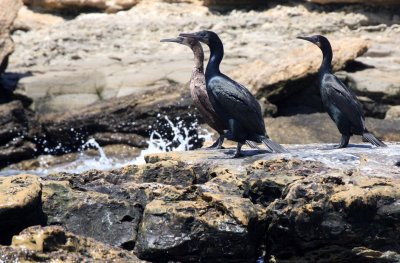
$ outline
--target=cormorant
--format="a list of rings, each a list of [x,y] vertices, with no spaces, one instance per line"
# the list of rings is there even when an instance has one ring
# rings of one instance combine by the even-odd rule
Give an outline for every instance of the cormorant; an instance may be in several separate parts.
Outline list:
[[[365,119],[361,105],[353,91],[344,85],[332,72],[332,68],[331,63],[333,54],[330,42],[323,36],[319,35],[315,35],[310,37],[297,37],[310,42],[318,46],[321,50],[323,54],[323,60],[319,70],[319,75],[320,91],[323,104],[329,115],[336,125],[342,136],[340,143],[336,148],[345,148],[348,144],[350,138],[353,134],[360,135],[372,144],[379,147],[387,147],[387,145],[385,144],[368,131],[365,125]]]
[[[224,139],[224,131],[229,129],[221,119],[220,119],[212,106],[207,93],[204,72],[204,54],[203,49],[199,41],[195,39],[191,38],[183,37],[178,37],[176,38],[162,39],[161,42],[173,42],[181,44],[190,47],[194,54],[195,65],[192,71],[192,75],[190,81],[190,88],[191,96],[203,119],[208,125],[219,133],[219,138],[208,148],[213,149],[221,149]],[[253,148],[258,148],[253,142],[247,141],[246,143]]]
[[[223,44],[217,34],[211,31],[202,31],[194,33],[182,33],[180,36],[192,38],[196,39],[208,45],[210,49],[210,58],[207,66],[205,75],[207,92],[212,105],[219,117],[229,130],[225,132],[225,138],[238,142],[234,158],[239,157],[242,145],[247,141],[251,141],[259,143],[264,143],[271,151],[280,152],[288,152],[282,146],[270,140],[266,132],[264,121],[259,104],[252,94],[243,86],[228,77],[220,72],[219,67],[224,54]]]

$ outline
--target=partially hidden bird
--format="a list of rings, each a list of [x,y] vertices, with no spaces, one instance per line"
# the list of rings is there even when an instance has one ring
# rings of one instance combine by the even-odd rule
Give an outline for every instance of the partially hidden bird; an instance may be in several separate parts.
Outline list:
[[[288,152],[285,148],[270,139],[266,132],[264,120],[261,111],[261,107],[253,95],[242,85],[236,82],[227,76],[220,72],[219,67],[224,54],[224,50],[222,42],[218,35],[211,31],[202,31],[193,33],[181,33],[180,36],[195,39],[207,45],[210,50],[210,57],[207,66],[205,76],[207,94],[212,105],[219,118],[227,128],[224,132],[225,137],[230,140],[238,142],[234,158],[241,157],[241,148],[246,141],[251,141],[257,143],[264,143],[271,151],[281,153]]]
[[[370,133],[366,127],[364,114],[361,105],[353,91],[350,89],[339,79],[332,73],[332,62],[333,54],[331,45],[328,39],[320,34],[308,37],[300,36],[296,38],[308,41],[318,46],[322,50],[323,58],[319,71],[319,80],[320,92],[323,104],[330,117],[335,123],[341,135],[341,142],[334,148],[347,148],[351,135],[361,135],[362,137],[373,145],[380,147],[387,147],[387,145]]]
[[[193,51],[195,64],[192,73],[190,81],[190,88],[191,96],[193,100],[194,104],[199,111],[202,118],[208,125],[219,133],[219,138],[208,148],[213,149],[221,149],[224,141],[224,131],[228,129],[225,124],[219,117],[212,106],[207,93],[206,86],[204,71],[204,54],[203,49],[199,41],[193,38],[181,37],[172,38],[162,39],[161,42],[171,42],[181,44],[189,47]],[[249,146],[253,148],[259,148],[254,142],[250,141],[245,141]]]

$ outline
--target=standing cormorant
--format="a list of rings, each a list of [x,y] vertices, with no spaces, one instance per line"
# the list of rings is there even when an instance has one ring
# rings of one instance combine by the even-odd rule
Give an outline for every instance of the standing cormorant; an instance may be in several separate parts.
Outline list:
[[[230,140],[238,142],[237,148],[234,157],[239,157],[242,145],[247,141],[253,141],[259,143],[263,143],[271,150],[277,152],[288,152],[282,146],[270,140],[266,132],[264,121],[259,104],[252,94],[243,86],[228,77],[220,72],[219,67],[224,54],[223,44],[217,34],[211,31],[201,31],[194,33],[182,33],[180,36],[192,38],[196,39],[208,45],[210,49],[210,58],[207,66],[205,75],[207,92],[209,96],[212,105],[219,117],[228,128],[225,137]]]
[[[195,39],[191,38],[183,37],[178,37],[176,38],[162,39],[161,42],[173,42],[181,44],[190,47],[194,54],[195,65],[192,71],[192,75],[190,81],[190,88],[191,96],[195,105],[199,111],[203,119],[208,125],[219,133],[219,138],[208,148],[213,149],[221,149],[224,139],[224,131],[229,129],[221,119],[220,119],[212,106],[207,93],[204,72],[204,54],[203,49],[199,41]],[[258,148],[251,140],[246,142],[251,148]]]
[[[336,123],[336,125],[342,136],[340,143],[336,148],[345,148],[348,144],[350,138],[353,134],[361,136],[375,146],[384,147],[388,146],[385,144],[368,131],[365,125],[365,119],[361,105],[355,94],[338,79],[332,72],[332,68],[331,64],[333,53],[329,40],[322,35],[315,35],[310,37],[299,37],[297,38],[312,42],[319,47],[323,54],[323,60],[319,70],[319,75],[320,91],[323,104],[332,120]]]

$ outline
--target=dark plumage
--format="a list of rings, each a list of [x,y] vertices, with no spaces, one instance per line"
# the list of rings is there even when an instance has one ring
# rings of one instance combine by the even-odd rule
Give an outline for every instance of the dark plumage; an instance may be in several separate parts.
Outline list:
[[[194,54],[195,65],[193,69],[192,74],[190,81],[190,86],[191,96],[193,100],[194,104],[198,109],[203,119],[208,125],[219,133],[219,137],[217,140],[210,148],[221,149],[224,139],[224,132],[227,128],[224,124],[219,118],[212,106],[208,97],[205,81],[203,60],[204,62],[204,53],[201,45],[199,41],[195,39],[191,38],[181,37],[177,37],[179,38],[163,39],[162,38],[161,42],[173,42],[181,44],[190,47]]]
[[[182,33],[180,36],[192,38],[196,39],[208,45],[211,52],[205,75],[207,92],[212,105],[214,109],[228,130],[225,134],[226,138],[238,142],[237,149],[234,157],[239,157],[242,145],[247,141],[253,141],[259,143],[263,143],[271,150],[277,152],[287,152],[283,147],[269,139],[265,127],[260,105],[254,97],[246,88],[220,72],[219,67],[223,57],[224,53],[223,45],[218,35],[210,31],[201,31],[196,33]]]
[[[317,35],[309,37],[299,37],[297,38],[312,42],[320,48],[323,54],[323,60],[319,70],[319,76],[320,90],[322,101],[329,115],[336,125],[342,135],[341,141],[337,148],[343,148],[347,146],[350,138],[353,134],[361,136],[375,146],[386,147],[386,145],[367,130],[365,123],[365,119],[362,108],[355,94],[338,79],[332,72],[332,68],[331,63],[333,54],[332,53],[332,49],[328,39],[320,35]]]
[[[190,47],[194,54],[195,65],[192,71],[192,75],[190,81],[190,88],[191,96],[195,105],[199,111],[202,118],[208,125],[219,133],[219,138],[208,148],[215,149],[221,149],[224,139],[224,131],[229,129],[221,119],[220,119],[212,106],[207,93],[204,72],[204,54],[203,49],[199,41],[195,39],[191,38],[183,37],[176,37],[178,38],[162,39],[161,42],[172,42],[184,45]],[[249,146],[253,148],[257,148],[257,146],[251,142],[246,142]]]

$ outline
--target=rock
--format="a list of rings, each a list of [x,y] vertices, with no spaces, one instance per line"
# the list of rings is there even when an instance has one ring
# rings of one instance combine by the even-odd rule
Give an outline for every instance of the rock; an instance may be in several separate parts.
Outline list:
[[[33,135],[41,129],[35,120],[34,114],[30,111],[24,108],[21,102],[17,100],[9,103],[0,105],[0,156],[1,160],[0,167],[3,167],[10,163],[16,162],[24,159],[31,158],[35,155],[37,148],[33,142]]]
[[[310,2],[321,4],[353,4],[357,3],[364,4],[376,5],[383,6],[396,6],[400,5],[400,4],[398,1],[394,0],[374,0],[366,2],[362,0],[307,0]]]
[[[62,17],[41,13],[35,12],[29,9],[25,5],[19,9],[18,15],[14,22],[13,27],[14,30],[22,30],[26,31],[33,30],[37,30],[42,28],[59,24],[65,21]]]
[[[10,33],[14,20],[16,17],[18,12],[22,5],[22,1],[18,0],[5,0],[0,2],[0,15],[1,19],[0,28],[0,46],[2,47],[0,51],[0,75],[6,70],[8,57],[14,50],[14,43],[10,37]]]
[[[85,261],[104,262],[134,262],[132,263],[146,262],[139,259],[128,251],[110,246],[86,237],[76,235],[66,231],[62,228],[58,226],[40,227],[31,227],[26,229],[18,235],[13,237],[12,245],[9,247],[0,246],[0,260],[6,262],[35,262],[39,261],[46,262],[55,261],[76,263]]]
[[[110,1],[102,0],[91,0],[87,1],[71,0],[67,1],[61,0],[24,0],[25,4],[31,6],[29,7],[41,8],[45,10],[76,10],[76,9],[84,11],[89,9],[96,10],[103,10],[109,12],[116,12],[121,10],[128,9],[137,4],[141,0],[114,0]]]
[[[93,138],[101,145],[118,144],[123,144],[142,148],[147,146],[146,139],[145,137],[135,134],[131,134],[104,132],[106,133],[97,133],[93,134]]]
[[[140,221],[143,207],[139,204],[120,199],[115,199],[106,194],[98,193],[90,191],[81,191],[72,189],[67,182],[63,181],[57,182],[51,181],[43,182],[43,210],[47,217],[47,224],[52,225],[56,224],[65,227],[67,230],[80,235],[88,236],[105,243],[127,249],[131,249],[135,243],[137,232],[137,226]]]
[[[115,14],[82,14],[72,20],[39,30],[26,32],[16,31],[13,36],[18,45],[12,58],[11,69],[17,72],[32,72],[32,76],[23,78],[19,81],[17,91],[33,98],[35,102],[33,108],[42,113],[49,111],[64,111],[69,109],[72,102],[75,107],[84,107],[85,103],[132,94],[138,94],[174,83],[187,84],[193,64],[192,54],[190,50],[179,45],[159,43],[159,39],[179,33],[200,30],[192,23],[194,14],[197,23],[220,34],[225,46],[226,54],[220,69],[232,77],[231,71],[258,59],[272,69],[278,80],[286,82],[285,71],[280,76],[278,70],[287,70],[280,66],[283,57],[286,65],[294,68],[301,58],[290,61],[289,54],[306,56],[309,62],[313,58],[307,55],[310,50],[315,57],[315,68],[319,62],[320,51],[310,44],[294,40],[296,35],[322,32],[333,39],[341,40],[358,38],[354,44],[344,43],[355,50],[349,50],[349,54],[339,54],[350,59],[365,40],[371,38],[373,43],[377,43],[383,34],[393,35],[392,39],[396,39],[398,32],[387,27],[382,33],[368,33],[360,27],[372,24],[379,24],[383,21],[370,21],[370,14],[368,10],[347,12],[340,9],[333,12],[321,12],[310,10],[303,6],[281,6],[257,12],[236,11],[222,14],[211,12],[204,6],[185,3],[165,3],[158,1],[143,1],[128,11],[122,11]],[[289,87],[288,90],[307,90],[310,85],[310,80],[306,79],[294,88]],[[310,97],[301,98],[294,93],[292,98],[298,97],[298,106],[307,103]],[[240,81],[246,77],[245,72],[237,72]],[[217,1],[222,5],[229,6],[229,1]],[[282,107],[287,107],[275,101],[270,102]],[[304,23],[310,18],[314,23]],[[318,95],[314,89],[312,95]],[[312,102],[319,101],[313,98]],[[379,13],[379,17],[385,14]]]
[[[270,223],[268,230],[269,239],[275,241],[270,243],[271,253],[278,259],[289,259],[293,260],[302,254],[301,259],[308,261],[314,261],[329,254],[328,261],[343,262],[354,261],[367,260],[371,255],[359,253],[355,253],[355,248],[361,246],[380,251],[396,250],[392,245],[394,240],[398,238],[398,231],[392,232],[397,216],[398,205],[396,201],[400,193],[397,188],[398,179],[375,178],[360,176],[348,176],[340,174],[339,175],[311,176],[307,179],[295,182],[288,187],[282,200],[276,200],[269,206],[271,212],[268,216]],[[278,238],[285,235],[285,240]],[[379,258],[381,254],[373,256]],[[381,238],[382,233],[387,233]],[[296,227],[291,227],[292,223]]]
[[[235,197],[230,199],[226,197],[214,199],[210,194],[211,202],[191,201],[167,202],[156,200],[149,203],[146,207],[140,227],[136,249],[139,257],[153,261],[162,258],[175,261],[194,262],[204,261],[223,262],[254,262],[257,257],[257,234],[254,229],[263,230],[256,225],[257,214],[253,204],[247,200]]]
[[[40,121],[45,129],[42,141],[46,140],[44,147],[62,152],[79,148],[91,135],[97,133],[97,139],[100,133],[106,134],[109,133],[125,134],[125,138],[129,137],[135,140],[131,142],[137,146],[142,146],[145,142],[138,141],[145,136],[149,136],[151,131],[155,130],[162,134],[168,138],[172,138],[171,133],[171,129],[166,119],[161,118],[163,115],[175,122],[178,120],[183,122],[183,125],[190,129],[191,124],[194,120],[195,110],[190,109],[191,105],[190,97],[187,87],[176,86],[160,88],[156,91],[147,92],[141,96],[133,95],[102,101],[82,109],[72,110],[67,113],[61,114],[48,114],[40,117]],[[192,135],[197,132],[191,129],[190,134]],[[194,146],[201,142],[193,142]],[[56,145],[60,146],[55,149]]]
[[[0,177],[0,230],[1,234],[0,239],[0,244],[10,244],[12,236],[18,233],[26,227],[44,223],[44,219],[42,209],[41,197],[42,191],[42,186],[37,176],[29,175],[17,175],[19,176]]]
[[[42,196],[43,210],[47,217],[47,224],[57,224],[76,234],[92,237],[99,241],[135,251],[140,258],[152,261],[168,260],[190,262],[207,261],[212,258],[212,262],[253,262],[263,254],[265,261],[273,258],[292,262],[315,261],[328,253],[334,262],[345,262],[349,258],[354,261],[391,262],[400,252],[393,241],[399,237],[395,226],[399,223],[397,199],[399,198],[399,144],[388,142],[389,148],[372,148],[366,144],[355,144],[345,149],[327,150],[331,146],[321,144],[288,146],[289,154],[272,154],[262,150],[243,148],[244,157],[236,159],[226,157],[234,152],[234,147],[216,151],[202,150],[153,154],[146,157],[148,163],[104,171],[92,170],[80,174],[62,173],[51,174],[42,178]],[[14,242],[13,247],[1,248],[5,255],[21,255]],[[54,250],[49,249],[39,255],[51,256]],[[73,249],[70,256],[81,251]],[[62,245],[58,253],[64,250]]]
[[[300,114],[286,117],[270,118],[266,118],[265,121],[269,136],[279,143],[295,144],[312,143],[339,143],[341,136],[334,122],[332,121],[327,113],[314,113],[312,114]],[[400,122],[397,120],[384,120],[373,118],[366,118],[366,125],[369,130],[379,138],[385,141],[399,141],[400,128]],[[362,141],[360,136],[355,135],[351,137],[350,143],[358,143]]]
[[[392,106],[387,112],[385,118],[386,119],[390,120],[391,119],[400,119],[400,106]]]

